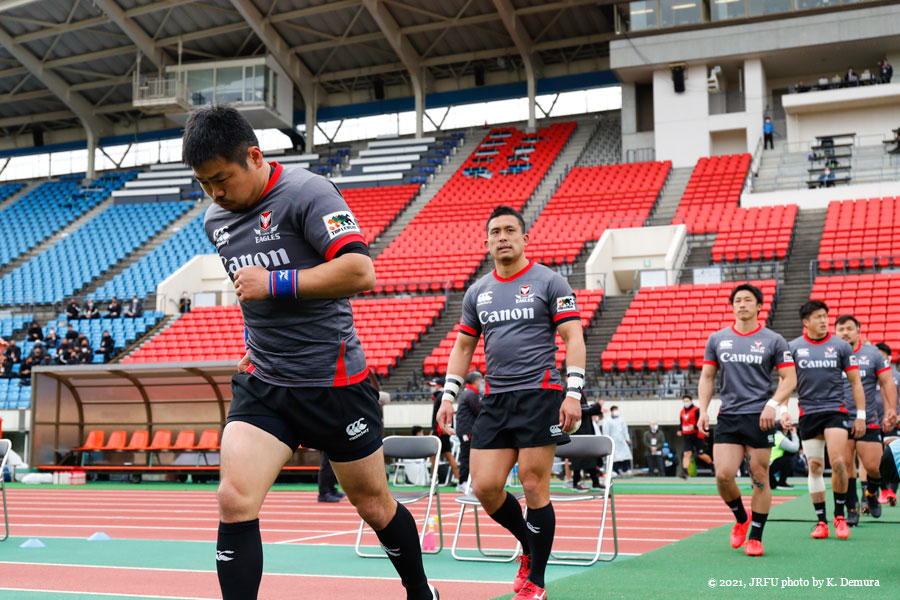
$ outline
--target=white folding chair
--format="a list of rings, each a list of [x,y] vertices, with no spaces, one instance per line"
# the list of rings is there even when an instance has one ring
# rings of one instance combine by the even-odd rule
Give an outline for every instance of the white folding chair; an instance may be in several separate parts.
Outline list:
[[[465,561],[510,563],[515,560],[521,551],[521,544],[517,541],[516,546],[512,551],[496,549],[484,548],[481,543],[478,511],[480,507],[480,502],[474,494],[470,492],[455,498],[455,502],[461,505],[451,549],[451,554],[456,560]],[[474,519],[476,544],[479,555],[464,555],[459,552],[458,544],[465,513],[471,506]],[[512,495],[518,500],[524,499],[524,492],[518,492]],[[467,483],[467,489],[471,489],[471,476]]]
[[[433,505],[438,523],[438,534],[440,541],[435,550],[423,550],[423,553],[434,554],[439,553],[443,548],[443,521],[440,509],[440,501],[437,476],[441,444],[440,439],[435,436],[389,436],[383,440],[383,449],[385,457],[395,459],[418,459],[433,458],[429,489],[422,491],[401,492],[391,491],[392,497],[400,504],[407,505],[427,499],[428,502],[420,535],[420,544],[424,541]],[[361,544],[365,523],[361,520],[355,545],[356,555],[367,558],[387,558],[386,553],[366,553],[361,550]]]
[[[561,503],[587,501],[596,501],[602,508],[596,550],[592,552],[553,552],[547,564],[557,564],[579,566],[590,566],[599,561],[609,562],[615,559],[618,553],[618,545],[613,494],[612,468],[615,442],[609,436],[599,435],[572,435],[570,443],[557,446],[556,457],[561,458],[576,459],[595,458],[604,462],[603,491],[585,494],[581,493],[551,494],[550,498],[552,503]],[[614,548],[612,554],[602,555],[603,539],[608,517],[611,519]]]
[[[0,439],[0,495],[2,495],[3,511],[4,515],[5,529],[4,537],[0,541],[5,541],[9,536],[9,523],[4,473],[7,465],[12,445],[10,439]]]

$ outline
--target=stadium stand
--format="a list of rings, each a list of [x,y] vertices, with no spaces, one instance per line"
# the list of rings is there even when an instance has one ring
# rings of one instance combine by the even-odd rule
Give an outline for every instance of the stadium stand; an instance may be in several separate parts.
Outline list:
[[[671,168],[671,161],[572,168],[529,231],[531,241],[528,248],[530,257],[546,264],[560,264],[574,262],[588,241],[599,239],[607,228],[641,227],[649,216]]]
[[[158,284],[196,255],[216,253],[203,230],[203,221],[205,213],[201,213],[171,237],[88,296],[90,298],[106,300],[116,296],[120,298],[129,298],[135,295],[142,297],[155,292]]]
[[[433,351],[429,357],[425,359],[423,368],[426,375],[444,375],[449,357],[459,332],[458,322],[454,327]],[[604,291],[602,289],[588,290],[580,289],[574,290],[579,303],[582,326],[587,329],[595,318],[603,302]],[[484,339],[480,337],[473,358],[471,368],[485,373]],[[556,363],[559,367],[565,359],[565,345],[557,332],[556,339],[557,349],[556,358]]]
[[[381,375],[386,375],[428,330],[446,306],[446,296],[419,296],[403,298],[376,298],[351,301],[358,333],[370,365]],[[199,307],[176,321],[133,354],[123,359],[122,363],[142,363],[187,361],[238,360],[243,356],[245,347],[242,316],[238,306]]]
[[[699,159],[686,188],[672,224],[685,223],[690,234],[714,233],[718,232],[728,207],[739,207],[740,197],[751,161],[751,154],[741,154],[706,157]]]
[[[4,201],[11,196],[19,192],[19,191],[27,185],[23,182],[11,182],[0,185],[0,202]]]
[[[343,189],[341,191],[348,206],[360,223],[363,234],[370,243],[378,238],[385,230],[410,203],[419,191],[420,183],[403,185],[376,187],[366,187]]]
[[[435,137],[380,139],[368,142],[367,148],[359,151],[358,155],[348,161],[348,167],[337,177],[332,180],[343,189],[359,186],[370,186],[425,183],[441,166],[459,142],[463,134]]]
[[[683,284],[672,286],[642,288],[638,291],[601,358],[602,370],[607,373],[614,371],[667,370],[697,368],[701,367],[706,342],[710,334],[734,323],[734,316],[728,301],[729,294],[738,282],[726,282],[719,284]],[[777,287],[776,280],[750,281],[762,290],[766,299],[759,317],[760,322],[767,323],[772,309]],[[667,311],[660,307],[677,306],[679,310]]]
[[[0,280],[0,303],[5,305],[30,302],[45,303],[58,301],[76,291],[145,242],[188,209],[191,203],[186,200],[172,202],[125,204],[113,205],[96,216],[74,232],[23,264]]]
[[[34,318],[32,314],[19,314],[17,315],[0,317],[0,338],[9,339],[13,334],[13,332],[24,328],[26,324],[32,322]]]
[[[897,362],[900,345],[900,321],[896,317],[894,298],[900,293],[900,273],[869,273],[856,275],[820,276],[815,278],[811,297],[825,302],[829,307],[829,322],[832,331],[838,317],[844,314],[850,314],[856,317],[861,323],[860,339],[874,343],[885,341],[892,349],[892,361]]]
[[[836,201],[829,203],[818,257],[820,269],[825,271],[848,268],[853,269],[862,268],[900,266],[900,235],[895,233],[900,225],[900,197],[886,197],[843,201]]]
[[[142,317],[124,317],[112,318],[104,317],[97,319],[67,321],[67,315],[63,313],[43,327],[44,336],[48,334],[50,327],[55,327],[58,335],[63,337],[67,329],[67,325],[71,324],[74,331],[84,334],[90,342],[92,348],[95,352],[93,363],[103,363],[103,354],[96,354],[101,350],[100,342],[102,333],[108,330],[113,338],[118,351],[131,345],[159,323],[165,317],[164,313],[157,311],[146,311]],[[31,350],[33,343],[25,342],[23,346],[23,355]]]
[[[88,187],[79,186],[84,174],[65,175],[57,181],[49,181],[41,184],[21,198],[0,209],[0,230],[3,234],[0,238],[0,264],[5,264],[42,241],[95,206],[134,177],[136,170],[105,174]]]
[[[376,292],[441,290],[443,286],[440,280],[448,280],[453,289],[460,291],[486,258],[482,230],[485,220],[495,206],[502,203],[521,209],[530,197],[574,130],[574,121],[550,124],[533,134],[527,134],[514,127],[494,128],[438,193],[375,260],[377,279],[390,285],[376,285]],[[397,285],[393,282],[411,282]]]
[[[773,207],[746,208],[729,207],[723,212],[718,228],[719,232],[712,248],[712,261],[717,262],[735,262],[785,259],[790,249],[798,209],[797,205],[786,205]]]

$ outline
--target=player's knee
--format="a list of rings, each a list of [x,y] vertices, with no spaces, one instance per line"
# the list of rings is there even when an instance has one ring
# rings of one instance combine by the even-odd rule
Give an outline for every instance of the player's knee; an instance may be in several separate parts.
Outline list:
[[[366,496],[352,498],[352,500],[359,516],[368,524],[376,530],[383,529],[391,520],[395,511],[396,503],[390,496],[384,497],[377,495],[364,495]]]
[[[229,480],[225,479],[220,484],[217,491],[217,500],[221,519],[225,522],[241,522],[255,519],[258,515],[258,507],[249,494],[235,485]]]
[[[504,488],[491,485],[478,481],[473,480],[472,485],[472,490],[479,501],[485,508],[499,506],[505,500],[506,492]]]
[[[715,473],[717,484],[727,484],[733,482],[736,474],[734,470],[727,469],[720,465],[716,465]]]
[[[847,463],[846,459],[842,456],[836,456],[831,459],[832,470],[837,473],[842,473],[847,471]]]

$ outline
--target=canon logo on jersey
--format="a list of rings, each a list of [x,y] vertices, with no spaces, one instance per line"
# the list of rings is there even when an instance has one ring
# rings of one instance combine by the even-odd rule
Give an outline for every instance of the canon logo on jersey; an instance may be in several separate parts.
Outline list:
[[[838,368],[837,360],[820,360],[800,359],[797,364],[801,369],[812,368],[830,368],[834,369]]]
[[[235,256],[230,258],[224,256],[220,256],[223,265],[228,273],[233,276],[240,268],[254,265],[269,269],[269,267],[280,267],[289,264],[290,260],[284,247],[279,249]]]
[[[497,311],[480,311],[478,314],[480,322],[483,324],[508,321],[513,320],[530,319],[534,318],[534,308],[526,308],[522,309],[516,308],[514,309],[505,309]]]
[[[763,360],[763,356],[759,356],[729,353],[725,352],[720,355],[720,360],[723,362],[756,364],[762,364]]]

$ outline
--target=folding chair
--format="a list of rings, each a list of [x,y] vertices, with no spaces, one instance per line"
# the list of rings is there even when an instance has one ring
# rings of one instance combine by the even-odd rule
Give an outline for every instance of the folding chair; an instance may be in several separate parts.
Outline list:
[[[4,473],[7,465],[12,443],[9,439],[0,439],[0,495],[2,495],[3,510],[4,514],[5,530],[4,536],[0,541],[5,541],[9,536],[9,524]]]
[[[517,541],[516,546],[512,551],[483,548],[481,543],[478,510],[480,506],[480,502],[474,494],[470,492],[454,499],[461,506],[451,548],[451,554],[453,558],[460,561],[493,562],[508,563],[514,561],[521,551],[521,544]],[[474,518],[476,544],[479,555],[467,556],[460,554],[458,550],[458,544],[465,513],[468,507],[472,507],[472,511]],[[517,500],[521,500],[525,495],[522,491],[512,494]],[[471,489],[471,476],[467,483],[468,489]]]
[[[443,520],[441,514],[437,476],[441,446],[440,438],[433,436],[389,436],[383,440],[384,457],[396,459],[416,459],[433,458],[433,466],[428,490],[422,491],[403,492],[391,491],[392,497],[400,504],[405,505],[428,499],[422,530],[420,534],[420,545],[424,540],[428,526],[433,504],[436,508],[435,513],[438,520],[438,532],[440,539],[440,543],[435,550],[423,550],[423,553],[435,554],[440,552],[443,548]],[[387,558],[385,553],[374,554],[361,551],[361,543],[365,522],[361,520],[355,545],[355,550],[358,556],[368,558]]]
[[[596,500],[602,502],[601,520],[595,552],[564,552],[552,553],[548,564],[557,564],[579,566],[590,566],[599,561],[612,562],[618,554],[618,545],[613,494],[612,468],[615,442],[609,436],[599,435],[572,435],[570,443],[557,446],[556,457],[569,459],[594,458],[604,461],[604,488],[601,492],[585,494],[581,493],[551,494],[551,502],[560,503]],[[614,550],[612,554],[602,558],[603,535],[605,531],[608,514],[611,520],[613,536]]]

